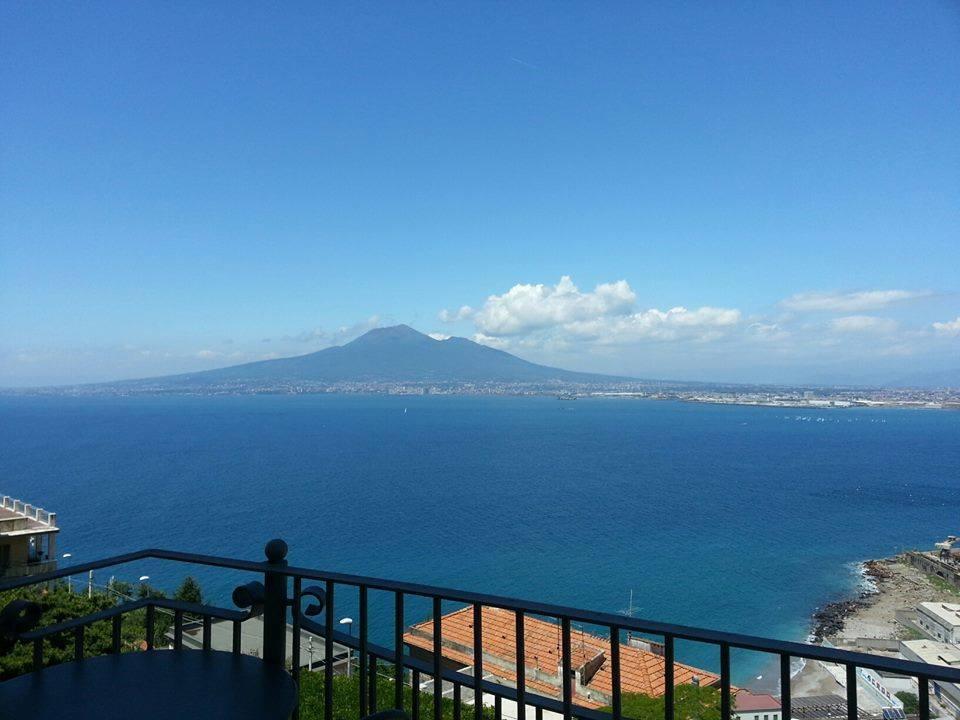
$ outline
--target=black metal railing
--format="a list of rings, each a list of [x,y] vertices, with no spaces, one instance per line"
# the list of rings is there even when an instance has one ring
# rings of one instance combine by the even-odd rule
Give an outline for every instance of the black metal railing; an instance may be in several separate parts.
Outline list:
[[[929,691],[931,682],[960,684],[960,669],[801,643],[651,621],[607,613],[405,582],[289,566],[284,541],[274,540],[267,544],[265,563],[167,550],[150,549],[77,565],[41,575],[0,581],[0,592],[53,581],[72,575],[147,559],[153,559],[255,573],[264,578],[236,588],[233,597],[237,610],[152,597],[123,603],[94,614],[38,629],[30,627],[38,618],[37,610],[17,601],[0,613],[0,643],[32,642],[35,670],[44,666],[44,641],[55,635],[73,633],[76,660],[83,660],[84,627],[109,619],[113,624],[112,652],[120,652],[120,619],[129,612],[146,608],[146,645],[153,649],[153,626],[156,609],[174,612],[173,648],[182,648],[184,615],[199,619],[203,628],[203,649],[210,650],[210,626],[213,619],[233,622],[233,652],[240,653],[240,623],[256,614],[263,617],[263,661],[286,666],[287,617],[292,619],[292,676],[299,682],[301,629],[324,638],[324,717],[333,720],[334,644],[357,653],[360,717],[379,711],[384,704],[419,717],[420,686],[423,676],[433,680],[433,720],[440,720],[445,683],[452,691],[454,720],[460,720],[463,690],[473,694],[474,719],[481,720],[484,714],[483,696],[491,696],[494,716],[501,720],[503,700],[516,703],[516,718],[526,718],[526,707],[533,707],[539,720],[545,710],[561,714],[566,719],[621,720],[622,708],[620,643],[623,632],[662,637],[664,665],[664,720],[675,720],[675,642],[692,641],[718,647],[720,662],[720,719],[731,719],[731,650],[755,651],[779,657],[782,718],[791,719],[791,659],[800,658],[838,664],[846,668],[847,719],[858,719],[856,669],[861,668],[918,679],[919,720],[930,720]],[[612,679],[611,713],[576,704],[572,681],[571,623],[580,623],[608,629],[611,646],[610,668]],[[524,622],[532,616],[556,619],[561,637],[561,692],[559,698],[532,692],[526,687]],[[516,623],[516,682],[514,687],[487,679],[484,674],[483,607],[499,608],[513,613]],[[446,601],[473,607],[473,665],[469,673],[443,665],[442,604]],[[408,596],[430,600],[433,625],[432,656],[428,662],[404,651],[404,604]],[[369,591],[382,591],[394,594],[393,648],[371,642]],[[338,585],[358,589],[359,617],[357,637],[338,631],[334,623]],[[377,698],[377,672],[392,665],[393,698]],[[404,707],[404,687],[412,686],[410,707]],[[312,619],[323,613],[323,623]]]

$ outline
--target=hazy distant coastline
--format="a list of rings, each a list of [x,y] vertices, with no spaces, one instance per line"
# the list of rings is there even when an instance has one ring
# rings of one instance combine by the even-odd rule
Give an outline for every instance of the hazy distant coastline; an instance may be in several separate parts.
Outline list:
[[[336,383],[286,382],[228,382],[198,386],[176,386],[154,381],[132,381],[116,383],[30,388],[0,388],[0,395],[19,396],[122,397],[172,395],[214,396],[257,395],[364,394],[374,395],[555,396],[565,402],[594,399],[657,400],[713,404],[780,408],[814,411],[854,408],[895,408],[960,410],[960,389],[933,389],[785,387],[648,381],[613,383],[608,385],[560,382],[532,383],[491,382],[435,383],[413,382],[340,382]]]
[[[308,394],[469,395],[556,395],[567,401],[580,397],[632,398],[809,409],[871,407],[960,408],[960,389],[910,389],[681,382],[622,377],[573,371],[532,363],[514,355],[457,336],[439,340],[404,325],[374,329],[348,343],[301,356],[274,359],[185,374],[93,384],[0,390],[4,394],[82,396]]]

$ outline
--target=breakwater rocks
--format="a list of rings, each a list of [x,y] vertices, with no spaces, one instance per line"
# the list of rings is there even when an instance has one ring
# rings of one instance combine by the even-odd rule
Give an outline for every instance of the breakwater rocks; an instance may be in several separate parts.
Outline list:
[[[837,635],[843,630],[846,618],[867,605],[865,600],[846,600],[830,603],[819,609],[813,614],[813,629],[811,633],[812,642],[820,644],[825,637]]]
[[[893,573],[887,568],[891,560],[871,560],[862,564],[862,572],[866,581],[857,598],[833,602],[817,609],[813,616],[813,626],[810,637],[812,642],[819,643],[826,637],[830,637],[840,634],[844,628],[845,622],[848,617],[871,605],[877,599],[881,583],[893,577]]]

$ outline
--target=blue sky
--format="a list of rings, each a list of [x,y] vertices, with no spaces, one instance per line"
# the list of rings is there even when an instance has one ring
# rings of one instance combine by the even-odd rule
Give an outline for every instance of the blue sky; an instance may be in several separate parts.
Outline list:
[[[533,359],[573,368],[652,376],[718,380],[880,382],[919,373],[960,371],[960,5],[918,2],[607,3],[397,3],[242,7],[234,3],[2,3],[0,24],[0,386],[77,382],[152,375],[314,351],[377,324],[405,322],[425,332],[465,335]]]

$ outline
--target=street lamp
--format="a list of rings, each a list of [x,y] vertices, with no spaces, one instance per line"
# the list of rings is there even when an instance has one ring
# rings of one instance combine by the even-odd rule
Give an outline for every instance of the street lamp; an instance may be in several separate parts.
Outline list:
[[[352,626],[353,620],[349,617],[343,617],[338,624],[347,626],[350,637],[352,638]],[[347,648],[347,677],[351,677],[352,654],[352,650],[349,645]]]

